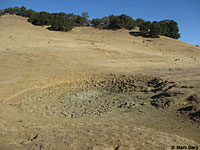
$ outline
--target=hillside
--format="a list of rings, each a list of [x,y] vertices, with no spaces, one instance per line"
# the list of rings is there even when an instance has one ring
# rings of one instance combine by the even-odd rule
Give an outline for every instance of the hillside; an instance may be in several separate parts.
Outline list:
[[[79,27],[75,28],[69,32],[58,32],[46,30],[46,27],[35,26],[27,22],[26,18],[13,15],[5,15],[0,18],[0,105],[0,149],[67,149],[102,149],[171,149],[171,146],[178,145],[199,145],[200,137],[199,119],[200,103],[200,48],[183,42],[166,37],[154,38],[146,38],[133,36],[128,30],[101,30],[89,27]],[[159,99],[164,103],[169,100],[171,104],[166,108],[156,108],[153,104],[160,105]],[[192,106],[191,110],[180,113],[176,110]],[[187,101],[190,96],[196,97],[191,103]],[[170,95],[159,97],[160,93],[166,93]],[[191,118],[191,114],[197,115]],[[93,103],[94,99],[99,101]],[[101,110],[99,106],[103,107]]]

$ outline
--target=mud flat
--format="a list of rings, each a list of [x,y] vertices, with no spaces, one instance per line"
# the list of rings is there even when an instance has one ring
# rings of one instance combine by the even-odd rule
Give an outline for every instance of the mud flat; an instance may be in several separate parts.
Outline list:
[[[20,95],[19,98],[15,98],[16,104],[14,104],[19,110],[24,112],[47,116],[68,117],[73,118],[91,115],[101,115],[109,112],[123,110],[130,110],[139,105],[151,105],[157,107],[163,107],[161,108],[169,107],[173,100],[174,97],[181,94],[173,91],[172,88],[176,87],[176,84],[172,82],[162,80],[157,78],[145,77],[141,77],[122,75],[118,75],[109,74],[103,75],[93,76],[85,80],[75,82],[71,83],[67,83],[43,89],[39,89]]]
[[[29,91],[22,94],[9,101],[2,104],[1,108],[2,112],[1,117],[4,121],[1,122],[1,139],[0,146],[5,149],[11,149],[15,148],[20,149],[94,149],[171,149],[172,146],[181,145],[189,145],[198,146],[199,135],[196,133],[200,131],[199,127],[198,116],[192,117],[187,116],[183,111],[188,111],[180,105],[185,101],[177,100],[186,97],[182,90],[184,86],[169,81],[154,77],[146,76],[135,76],[120,74],[116,75],[112,74],[101,74],[99,75],[94,75],[86,79],[70,83],[65,83],[50,87]],[[192,96],[188,99],[196,102],[197,97]],[[195,109],[193,113],[200,111]],[[15,127],[11,125],[15,122]],[[11,116],[12,120],[9,119]]]

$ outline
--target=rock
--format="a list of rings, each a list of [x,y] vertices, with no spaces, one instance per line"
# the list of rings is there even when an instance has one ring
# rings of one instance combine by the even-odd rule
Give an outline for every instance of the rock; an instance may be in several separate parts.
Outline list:
[[[195,120],[196,121],[200,121],[200,111],[196,111],[198,112],[191,113],[189,114],[190,118]]]
[[[146,105],[148,104],[144,102],[143,102],[139,104],[143,106]]]
[[[166,85],[167,81],[162,81],[161,79],[155,78],[147,82],[147,85],[150,87],[158,88],[163,87]]]
[[[175,59],[175,61],[180,61],[180,59]]]
[[[193,106],[189,106],[187,107],[181,108],[177,111],[186,111],[184,112],[188,111],[192,111],[194,109]]]
[[[171,101],[167,99],[162,98],[160,99],[154,99],[151,101],[151,105],[156,107],[159,108],[159,107],[164,108],[169,107],[172,102]]]
[[[151,99],[156,99],[160,98],[171,97],[171,94],[167,93],[168,92],[165,92],[158,94],[151,97]]]
[[[127,106],[127,102],[124,103],[119,105],[118,108],[123,108]]]
[[[181,88],[195,88],[192,86],[181,86]]]
[[[192,102],[200,102],[200,98],[195,94],[190,96],[187,98],[187,101]]]
[[[113,149],[116,150],[120,150],[120,146],[117,146]]]

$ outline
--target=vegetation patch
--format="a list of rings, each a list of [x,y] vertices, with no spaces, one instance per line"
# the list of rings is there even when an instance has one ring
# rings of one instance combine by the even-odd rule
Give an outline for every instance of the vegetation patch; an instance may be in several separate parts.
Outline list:
[[[0,16],[7,13],[27,17],[29,22],[30,22],[34,25],[42,26],[47,25],[49,30],[60,31],[69,31],[74,27],[86,26],[90,26],[101,29],[109,29],[113,30],[122,29],[132,30],[136,28],[137,27],[139,27],[140,32],[138,33],[129,32],[133,35],[137,35],[146,37],[157,38],[161,35],[176,39],[180,38],[179,30],[177,22],[173,20],[163,20],[159,22],[155,21],[152,22],[139,18],[135,20],[131,17],[125,14],[119,15],[112,15],[106,16],[102,18],[95,18],[91,20],[89,20],[89,16],[87,12],[83,12],[81,16],[79,15],[74,15],[73,13],[69,13],[67,14],[62,12],[60,13],[49,13],[44,11],[40,12],[37,12],[31,9],[26,9],[23,5],[21,8],[17,7],[13,7],[2,10],[0,10]]]

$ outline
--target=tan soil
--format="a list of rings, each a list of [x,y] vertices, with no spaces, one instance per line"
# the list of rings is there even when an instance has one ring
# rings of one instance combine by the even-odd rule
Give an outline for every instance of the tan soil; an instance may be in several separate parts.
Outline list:
[[[0,122],[0,149],[4,150],[23,149],[29,150],[42,149],[48,150],[67,149],[101,149],[108,150],[139,149],[143,150],[156,149],[160,150],[165,149],[171,149],[171,146],[200,146],[200,62],[200,48],[183,42],[165,37],[155,39],[131,36],[130,31],[122,30],[117,31],[101,30],[88,27],[76,28],[67,33],[61,32],[48,31],[45,27],[34,26],[27,22],[25,18],[10,15],[6,15],[0,18]]]

